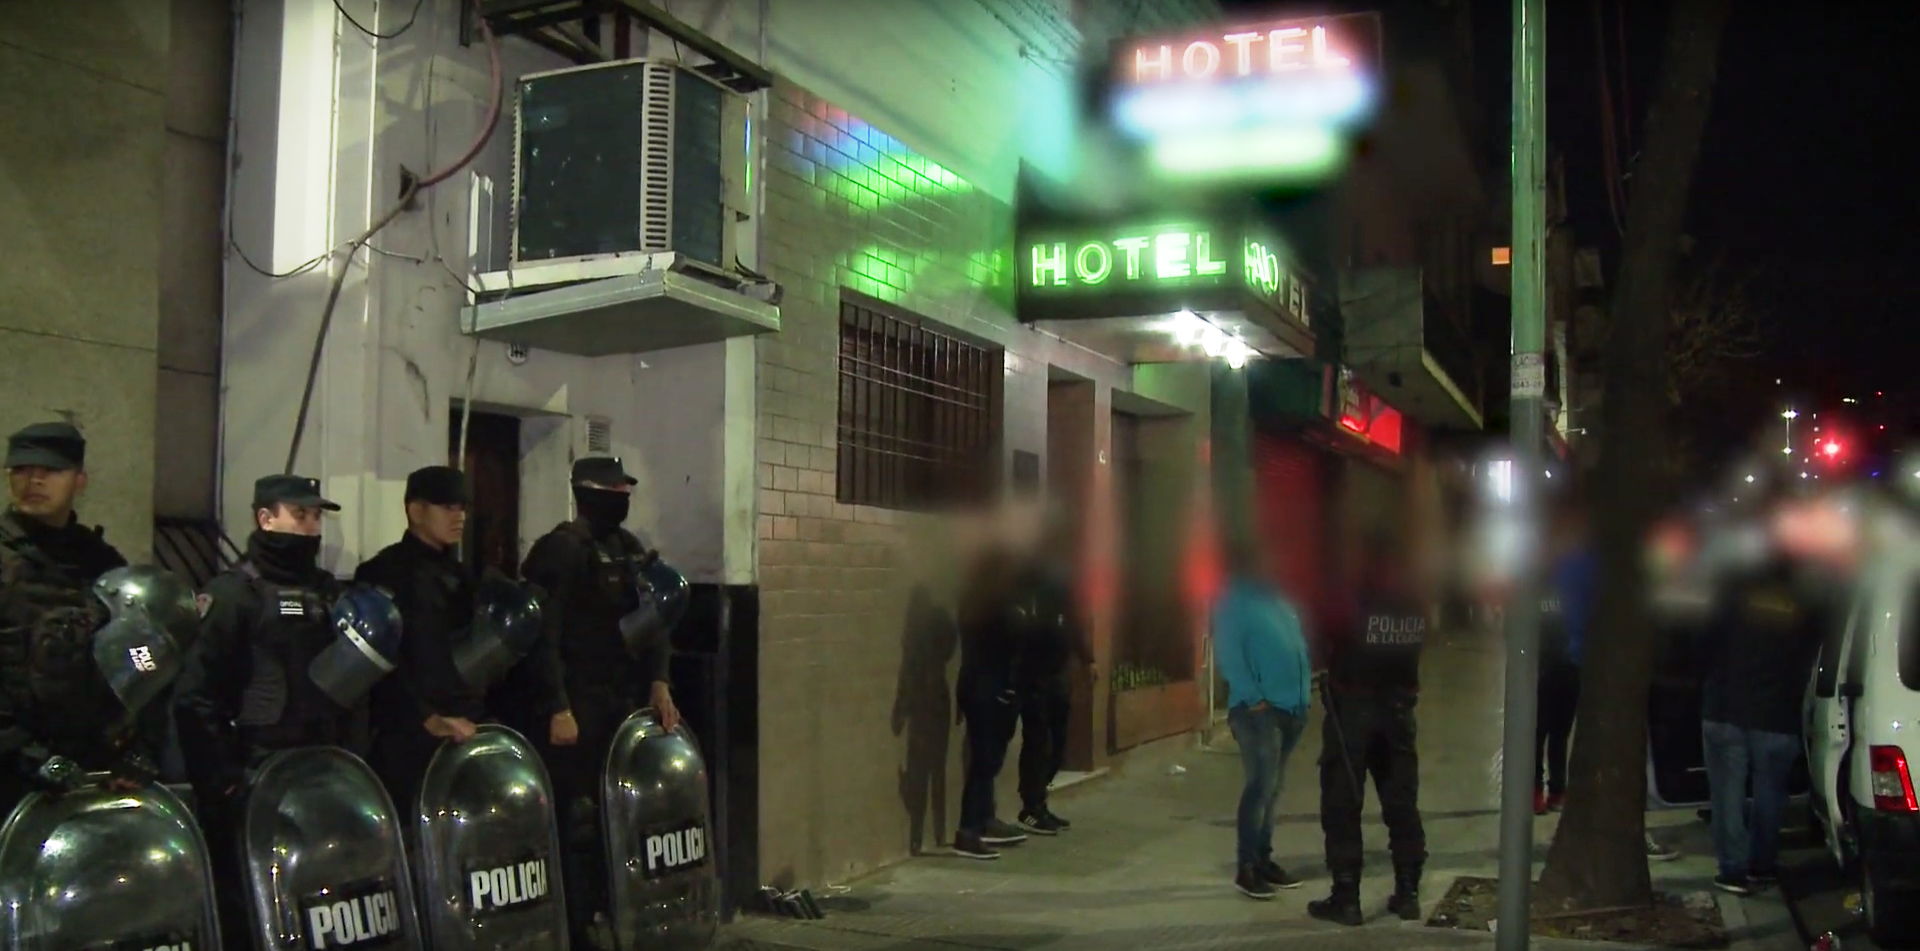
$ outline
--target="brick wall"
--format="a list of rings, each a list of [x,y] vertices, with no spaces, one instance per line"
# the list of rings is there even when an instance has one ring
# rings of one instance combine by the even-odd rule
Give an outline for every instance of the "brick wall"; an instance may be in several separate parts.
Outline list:
[[[1007,345],[1011,356],[1004,390],[1007,448],[1044,453],[1046,353],[1049,338],[1017,328],[1010,314],[1012,210],[877,129],[791,84],[781,84],[770,98],[762,264],[785,289],[782,333],[759,340],[759,542],[761,591],[761,727],[762,875],[767,881],[834,882],[907,855],[910,825],[901,790],[910,739],[938,751],[940,763],[913,765],[946,794],[947,816],[926,816],[926,841],[943,840],[957,808],[958,734],[948,714],[935,724],[925,696],[898,698],[900,683],[928,683],[929,670],[901,677],[907,593],[915,584],[951,578],[923,532],[936,530],[929,518],[840,503],[835,494],[839,297],[844,286],[969,333]],[[924,713],[895,729],[896,700]]]

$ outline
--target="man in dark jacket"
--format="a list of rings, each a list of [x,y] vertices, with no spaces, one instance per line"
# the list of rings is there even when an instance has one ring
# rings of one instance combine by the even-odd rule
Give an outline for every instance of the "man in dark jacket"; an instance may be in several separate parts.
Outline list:
[[[32,788],[34,776],[50,757],[61,756],[88,770],[114,769],[131,779],[149,776],[164,732],[164,715],[143,717],[135,732],[113,731],[122,709],[92,660],[92,638],[110,616],[90,588],[104,573],[127,565],[125,559],[103,539],[101,529],[82,526],[73,508],[87,484],[84,437],[69,423],[42,423],[26,427],[10,436],[5,461],[12,503],[0,520],[0,815],[9,812]]]
[[[1534,802],[1536,814],[1541,815],[1559,809],[1564,800],[1570,739],[1577,715],[1583,647],[1597,585],[1597,558],[1587,543],[1583,516],[1570,500],[1563,500],[1554,522],[1551,538],[1551,561],[1541,603],[1536,741],[1537,769]]]
[[[321,496],[318,481],[294,475],[272,475],[257,480],[252,503],[256,524],[243,559],[211,580],[196,601],[202,615],[200,636],[188,654],[175,693],[175,719],[181,750],[192,782],[220,889],[223,927],[230,936],[246,933],[238,858],[239,800],[249,771],[272,752],[306,746],[341,746],[364,756],[364,709],[343,709],[319,690],[307,673],[314,658],[335,640],[331,608],[346,587],[318,564],[323,514],[340,508]]]
[[[353,580],[391,592],[403,624],[402,655],[397,671],[376,685],[372,699],[372,767],[380,775],[402,816],[417,814],[420,782],[442,739],[461,743],[471,738],[484,711],[484,691],[465,682],[454,663],[453,650],[470,632],[475,612],[476,581],[458,555],[469,497],[465,475],[449,466],[431,466],[410,473],[405,487],[408,533],[359,567]]]
[[[1093,657],[1074,597],[1072,566],[1073,541],[1072,523],[1056,512],[1050,515],[1041,547],[1015,581],[1015,616],[1024,629],[1019,670],[1021,752],[1018,761],[1019,791],[1023,804],[1018,823],[1033,833],[1051,836],[1068,829],[1072,824],[1050,810],[1048,789],[1063,766],[1076,672],[1090,681],[1096,676]]]
[[[1776,879],[1779,836],[1792,770],[1802,750],[1800,705],[1829,617],[1824,603],[1785,555],[1775,554],[1756,566],[1734,572],[1717,591],[1705,637],[1706,674],[1702,697],[1702,735],[1710,789],[1712,838],[1718,865],[1715,887],[1744,895]],[[1746,807],[1749,779],[1752,787],[1751,813]]]
[[[1018,563],[1012,552],[998,547],[985,553],[973,565],[957,611],[961,640],[961,655],[956,694],[958,720],[965,724],[964,774],[958,827],[953,838],[953,852],[963,857],[991,860],[1000,857],[995,847],[1023,842],[1027,834],[996,816],[994,788],[1020,717],[1019,667],[1023,647],[1021,627],[1011,608]]]
[[[542,618],[545,632],[540,648],[509,685],[521,718],[531,728],[547,722],[533,733],[551,770],[564,834],[569,842],[567,872],[568,910],[578,945],[586,947],[593,918],[606,914],[605,875],[597,832],[603,766],[619,726],[643,704],[652,708],[663,726],[673,730],[681,720],[668,681],[671,649],[668,630],[658,630],[637,654],[625,642],[619,622],[640,608],[641,573],[657,555],[625,528],[635,482],[616,457],[578,459],[571,470],[577,519],[561,524],[535,543],[521,569],[526,579],[544,591]]]

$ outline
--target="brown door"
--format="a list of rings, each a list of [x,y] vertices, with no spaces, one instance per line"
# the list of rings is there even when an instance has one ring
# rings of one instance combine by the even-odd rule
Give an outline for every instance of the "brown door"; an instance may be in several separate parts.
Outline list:
[[[517,578],[520,483],[520,420],[514,416],[473,411],[461,467],[466,472],[472,493],[463,547],[464,559],[476,571],[492,568]],[[457,405],[452,412],[449,458],[459,453],[462,412]]]

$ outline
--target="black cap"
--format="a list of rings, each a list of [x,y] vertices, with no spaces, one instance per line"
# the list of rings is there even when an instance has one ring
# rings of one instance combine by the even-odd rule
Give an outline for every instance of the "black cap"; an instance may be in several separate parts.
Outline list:
[[[253,509],[269,509],[281,504],[333,511],[341,511],[341,506],[321,496],[319,480],[289,474],[279,474],[262,477],[256,481],[253,499]]]
[[[411,503],[416,501],[436,505],[448,506],[469,504],[470,498],[466,477],[459,470],[446,466],[430,466],[412,472],[407,478],[404,502]]]
[[[608,487],[637,485],[637,481],[624,470],[622,462],[618,457],[586,457],[575,461],[572,468],[572,480],[576,483],[586,482]]]
[[[29,425],[9,436],[5,468],[9,469],[31,466],[64,471],[84,468],[86,441],[77,428],[65,422],[47,422]]]

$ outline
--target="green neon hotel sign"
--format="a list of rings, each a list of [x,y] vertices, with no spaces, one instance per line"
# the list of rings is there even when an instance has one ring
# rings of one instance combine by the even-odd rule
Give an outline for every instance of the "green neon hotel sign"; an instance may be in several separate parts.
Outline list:
[[[1226,274],[1229,267],[1211,230],[1169,226],[1121,233],[1113,237],[1079,241],[1036,242],[1030,245],[1026,253],[1027,286],[1035,291],[1066,289],[1110,291],[1161,286],[1184,286]]]

